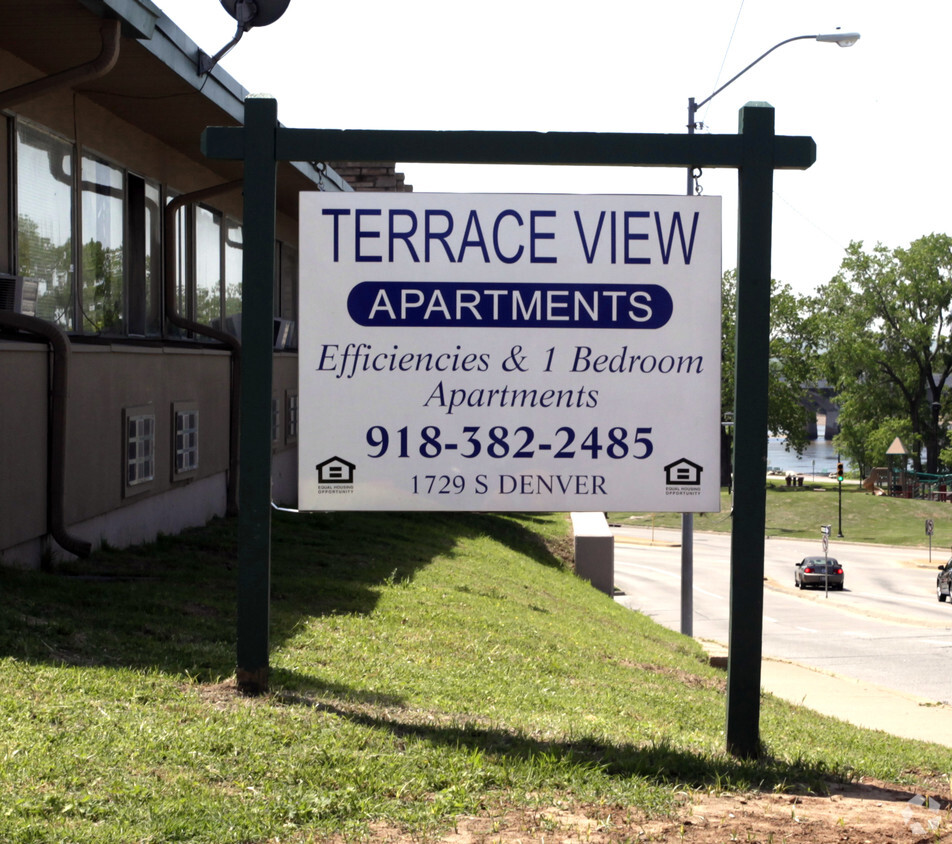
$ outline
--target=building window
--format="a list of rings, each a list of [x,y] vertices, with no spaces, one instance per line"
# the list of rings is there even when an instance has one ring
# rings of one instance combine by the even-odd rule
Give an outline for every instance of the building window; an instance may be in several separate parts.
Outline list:
[[[224,294],[225,316],[231,317],[241,312],[242,291],[243,253],[243,240],[241,224],[226,218],[224,228],[224,277],[225,281]]]
[[[297,393],[288,392],[286,396],[286,442],[290,444],[296,442],[298,435],[298,397]]]
[[[73,149],[72,144],[18,119],[16,135],[16,165],[17,199],[16,220],[17,252],[16,271],[19,275],[38,279],[36,316],[72,331],[76,323],[73,289]]]
[[[80,294],[81,331],[89,333],[124,334],[124,308],[123,293],[124,271],[124,175],[122,171],[103,161],[86,154],[82,159],[82,286]]]
[[[177,297],[180,312],[197,322],[222,330],[230,331],[240,337],[240,322],[243,258],[242,228],[240,224],[205,206],[194,205],[178,210],[176,220],[177,255],[176,266]]]
[[[191,269],[192,261],[191,257],[193,245],[190,233],[191,209],[187,206],[177,208],[174,217],[174,232],[166,232],[166,237],[175,237],[175,264],[172,270],[174,274],[175,288],[175,309],[177,314],[187,318],[192,318],[191,299],[188,293],[190,279],[192,275]],[[166,202],[171,202],[174,198],[174,194],[167,193]],[[184,333],[177,326],[170,329],[176,334]]]
[[[195,208],[195,321],[211,326],[220,327],[222,323],[222,214],[202,206]]]
[[[131,336],[162,336],[162,303],[163,299],[161,265],[162,256],[161,235],[161,221],[162,211],[160,186],[133,174],[126,174],[126,210],[127,221],[126,272],[128,296],[126,304],[127,333]]]
[[[125,455],[125,485],[128,491],[133,491],[137,488],[154,480],[155,470],[155,416],[152,408],[128,408],[124,411]]]
[[[297,318],[298,284],[298,251],[295,247],[279,242],[276,249],[276,261],[274,287],[274,316],[294,322]],[[292,325],[285,349],[297,349],[297,329]]]
[[[196,403],[174,403],[173,408],[173,479],[179,480],[192,476],[197,473],[199,462],[199,411]]]
[[[175,238],[175,260],[169,269],[174,275],[177,312],[188,319],[240,335],[243,256],[243,231],[240,223],[211,208],[193,203],[178,210],[171,231],[164,232],[163,208],[168,198],[163,187],[18,116],[8,121],[13,128],[9,150],[0,142],[0,164],[8,151],[16,180],[8,211],[0,208],[0,270],[28,278],[36,287],[35,315],[72,333],[157,337],[164,335],[163,236]],[[274,271],[275,316],[290,321],[297,319],[298,251],[278,241]],[[296,348],[296,332],[291,324],[285,348]],[[171,328],[174,337],[185,332]]]

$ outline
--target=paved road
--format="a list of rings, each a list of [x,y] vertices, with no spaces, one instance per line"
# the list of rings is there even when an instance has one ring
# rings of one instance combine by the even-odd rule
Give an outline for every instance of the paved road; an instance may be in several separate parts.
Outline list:
[[[952,703],[952,603],[939,603],[935,597],[935,569],[945,558],[945,552],[934,548],[931,568],[928,550],[849,544],[832,539],[829,553],[840,561],[846,573],[844,591],[798,590],[793,587],[793,564],[803,556],[823,552],[819,542],[770,539],[765,543],[764,656],[793,661],[936,701]],[[619,601],[670,628],[680,631],[680,532],[623,527],[615,532],[615,584],[624,594]],[[694,555],[694,637],[727,644],[728,629],[730,536],[695,532]]]

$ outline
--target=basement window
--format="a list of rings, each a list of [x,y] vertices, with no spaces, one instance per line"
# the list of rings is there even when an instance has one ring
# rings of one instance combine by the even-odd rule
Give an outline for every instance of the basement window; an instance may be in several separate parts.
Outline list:
[[[273,448],[281,444],[281,414],[280,409],[281,401],[279,396],[272,396],[271,407],[271,439]]]
[[[286,394],[286,444],[292,444],[297,441],[298,433],[298,393],[288,391]]]
[[[182,480],[195,476],[199,466],[199,412],[197,403],[185,403],[175,402],[173,406],[173,438],[172,451],[174,460],[173,469],[173,480]]]
[[[133,494],[143,490],[143,485],[153,482],[155,474],[155,416],[151,406],[141,408],[128,408],[124,410],[125,449],[124,456],[126,494]]]

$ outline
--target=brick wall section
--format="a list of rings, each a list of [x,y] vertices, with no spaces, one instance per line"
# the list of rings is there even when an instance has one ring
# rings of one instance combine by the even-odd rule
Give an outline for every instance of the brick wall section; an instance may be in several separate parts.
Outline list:
[[[412,192],[412,185],[405,184],[405,175],[395,171],[395,162],[346,162],[328,162],[331,167],[357,191]]]

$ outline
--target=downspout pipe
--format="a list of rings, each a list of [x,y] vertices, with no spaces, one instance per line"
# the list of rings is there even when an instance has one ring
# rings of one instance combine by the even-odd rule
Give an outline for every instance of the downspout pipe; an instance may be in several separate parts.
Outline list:
[[[0,311],[0,326],[40,336],[46,341],[53,355],[49,417],[50,430],[47,473],[48,477],[47,493],[48,503],[48,528],[53,538],[64,550],[81,558],[88,558],[92,549],[91,543],[76,537],[67,530],[64,517],[65,512],[66,453],[69,371],[71,345],[66,333],[56,325],[41,319],[8,311]]]
[[[238,513],[239,441],[240,430],[239,421],[241,369],[241,343],[237,338],[228,333],[188,319],[177,312],[173,268],[175,264],[175,240],[173,235],[177,210],[190,203],[199,202],[241,188],[244,180],[240,179],[177,196],[166,205],[164,212],[165,249],[163,286],[166,319],[172,324],[187,331],[209,337],[223,344],[230,350],[232,365],[229,412],[229,462],[226,509],[228,515],[233,516]]]
[[[101,51],[97,58],[91,61],[4,91],[0,92],[0,110],[11,108],[60,88],[79,85],[106,75],[114,68],[119,58],[121,34],[121,23],[118,19],[104,22],[100,30],[102,45]]]

